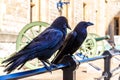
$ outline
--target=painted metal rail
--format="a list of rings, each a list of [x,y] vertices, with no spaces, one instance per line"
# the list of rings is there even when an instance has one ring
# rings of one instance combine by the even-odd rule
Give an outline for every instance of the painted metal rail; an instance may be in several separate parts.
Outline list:
[[[60,64],[57,64],[57,67],[50,66],[51,70],[52,71],[60,69],[62,69],[63,73],[63,80],[76,80],[76,73],[75,69],[82,63],[84,63],[97,60],[100,59],[104,59],[104,70],[102,76],[97,80],[101,80],[101,78],[104,78],[104,80],[110,80],[111,76],[112,78],[112,73],[118,69],[120,69],[120,63],[119,66],[112,70],[111,69],[111,58],[115,56],[120,55],[120,51],[118,50],[108,50],[104,52],[103,55],[91,58],[89,58],[81,59],[81,60],[76,58],[75,56],[66,56],[62,59]],[[15,73],[4,75],[2,75],[0,76],[0,80],[10,80],[23,78],[35,75],[44,73],[48,72],[45,67],[41,67],[43,68],[40,68],[32,70],[21,72]],[[78,54],[77,57],[80,57]]]

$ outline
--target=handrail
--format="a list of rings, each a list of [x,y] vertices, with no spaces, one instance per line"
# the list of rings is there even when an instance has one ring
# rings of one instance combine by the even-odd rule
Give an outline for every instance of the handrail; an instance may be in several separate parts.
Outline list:
[[[110,71],[110,65],[111,61],[110,63],[112,57],[118,55],[120,55],[120,51],[117,52],[113,50],[108,50],[110,51],[105,51],[103,54],[103,55],[91,58],[88,58],[80,60],[76,58],[74,57],[76,56],[66,56],[62,59],[61,63],[56,65],[57,67],[50,66],[51,70],[52,71],[60,69],[64,70],[63,71],[63,80],[73,80],[75,76],[72,75],[74,75],[74,71],[78,65],[79,66],[82,62],[83,63],[96,60],[100,59],[104,59],[104,70],[103,74],[104,76],[104,80],[110,80],[110,79],[112,75],[112,73]],[[33,69],[35,70],[30,70],[22,72],[14,73],[5,75],[1,75],[0,77],[0,80],[5,80],[14,79],[18,79],[27,77],[35,75],[44,73],[48,72],[45,67],[41,67],[43,68]],[[107,76],[104,75],[108,74],[107,75]],[[78,57],[80,57],[79,55]],[[72,76],[69,76],[70,75]]]
[[[33,69],[35,70],[30,70],[22,72],[14,73],[0,76],[0,80],[4,80],[13,79],[18,79],[27,77],[35,75],[40,74],[47,72],[48,72],[45,67],[41,67],[43,68]],[[51,71],[57,70],[62,68],[68,66],[67,64],[59,64],[58,63],[57,68],[53,67],[51,67]]]

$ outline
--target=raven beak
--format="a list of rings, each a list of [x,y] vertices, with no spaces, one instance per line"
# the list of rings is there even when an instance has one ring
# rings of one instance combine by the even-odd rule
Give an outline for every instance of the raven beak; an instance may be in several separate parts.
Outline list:
[[[89,26],[94,25],[93,23],[89,22],[87,22],[88,27]]]
[[[71,27],[69,25],[68,28],[69,29],[71,30]]]
[[[71,28],[68,24],[67,27],[67,28],[71,30]]]

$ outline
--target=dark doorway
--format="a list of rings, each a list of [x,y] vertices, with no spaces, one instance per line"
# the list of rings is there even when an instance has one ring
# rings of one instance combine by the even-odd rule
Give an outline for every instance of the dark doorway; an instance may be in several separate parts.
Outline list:
[[[114,20],[114,35],[119,35],[119,17],[115,17]]]

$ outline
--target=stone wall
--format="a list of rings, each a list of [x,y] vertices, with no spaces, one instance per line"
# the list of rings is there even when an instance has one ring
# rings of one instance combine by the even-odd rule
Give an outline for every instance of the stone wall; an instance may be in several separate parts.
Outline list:
[[[0,0],[0,53],[1,53],[0,57],[3,57],[8,56],[16,51],[16,41],[18,34],[23,27],[28,23],[30,22],[30,1],[28,0]]]
[[[30,3],[29,5],[29,0],[23,1],[25,0],[19,0],[21,1],[17,0],[2,0],[1,3],[3,5],[0,5],[1,6],[0,8],[2,9],[1,12],[2,17],[0,18],[2,22],[0,25],[0,32],[1,36],[3,33],[4,35],[7,34],[7,35],[10,34],[10,36],[14,35],[18,35],[18,34],[22,28],[23,28],[25,24],[29,23],[29,16],[30,18],[29,14],[30,10],[29,12],[29,7]],[[5,40],[1,40],[6,38],[0,38],[0,40],[4,41]],[[9,40],[11,40],[10,38]]]
[[[118,0],[69,0],[70,2],[71,3],[67,5],[63,5],[63,11],[62,9],[63,14],[62,15],[67,17],[69,21],[70,26],[73,28],[77,25],[77,23],[83,20],[88,21],[90,21],[94,23],[94,26],[88,28],[88,32],[91,33],[95,33],[101,36],[105,36],[105,32],[109,25],[112,20],[116,15],[117,13],[117,17],[120,17],[120,1]],[[30,22],[30,0],[0,0],[0,38],[0,42],[5,44],[7,47],[6,43],[14,43],[14,47],[15,45],[16,39],[18,34],[23,27],[28,23]],[[60,16],[60,15],[57,9],[57,5],[56,5],[59,0],[33,0],[33,4],[36,5],[31,9],[33,10],[32,15],[32,21],[42,21],[47,22],[51,24],[56,17]],[[67,0],[63,0],[61,1],[65,1]]]
[[[71,27],[75,27],[78,22],[83,20],[90,21],[94,23],[94,25],[93,27],[89,27],[89,32],[93,32],[102,36],[105,35],[105,32],[110,23],[110,22],[119,11],[120,9],[120,5],[119,7],[120,2],[116,0],[91,0],[93,1],[89,0],[70,0],[70,4],[66,5],[63,6],[63,16],[67,16],[68,20],[69,18],[69,23]],[[19,31],[23,28],[25,24],[29,23],[30,19],[30,10],[29,12],[30,1],[28,0],[24,1],[24,0],[17,1],[19,0],[1,0],[0,5],[1,3],[2,7],[0,7],[1,10],[0,15],[0,28],[1,32],[11,34],[17,35]],[[32,14],[33,21],[38,21],[38,20],[50,23],[57,17],[60,16],[56,5],[59,0],[54,1],[54,0],[35,0],[32,2],[36,5],[33,8],[33,16]],[[85,8],[83,7],[84,3],[86,5]],[[101,29],[102,29],[102,31],[98,30]],[[64,1],[66,0],[62,0]],[[67,11],[69,12],[66,12]],[[111,12],[112,11],[114,12]]]

